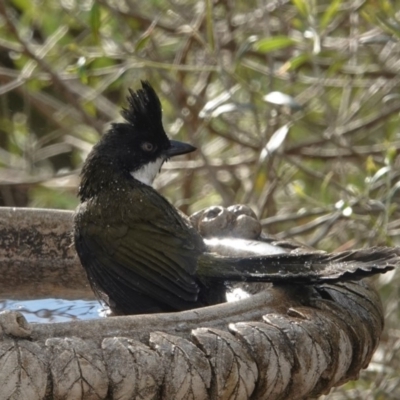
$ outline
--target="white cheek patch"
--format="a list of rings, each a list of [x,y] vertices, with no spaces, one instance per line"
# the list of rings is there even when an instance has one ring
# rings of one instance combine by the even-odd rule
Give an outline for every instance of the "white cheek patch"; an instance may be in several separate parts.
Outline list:
[[[147,164],[136,170],[131,172],[132,177],[137,180],[151,187],[156,176],[159,172],[163,163],[164,163],[165,159],[164,157],[160,157],[153,162]]]

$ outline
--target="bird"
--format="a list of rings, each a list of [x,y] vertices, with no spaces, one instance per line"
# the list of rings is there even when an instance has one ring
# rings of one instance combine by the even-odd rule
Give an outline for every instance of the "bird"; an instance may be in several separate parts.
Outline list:
[[[153,187],[153,183],[163,164],[173,157],[193,152],[197,149],[190,144],[168,138],[162,123],[162,111],[160,99],[148,81],[141,81],[141,88],[135,91],[129,89],[128,106],[121,111],[124,122],[115,122],[93,147],[83,164],[78,192],[80,203],[75,212],[73,234],[76,251],[94,292],[114,313],[120,315],[182,311],[225,302],[227,286],[233,282],[271,282],[277,284],[306,285],[360,278],[373,274],[392,270],[400,261],[400,250],[393,248],[381,247],[333,253],[314,251],[292,252],[282,246],[266,243],[258,245],[242,239],[224,238],[204,239],[191,224],[189,219],[175,207]],[[220,245],[239,249],[234,256],[217,253],[215,242]],[[242,257],[240,251],[242,247],[248,250]]]

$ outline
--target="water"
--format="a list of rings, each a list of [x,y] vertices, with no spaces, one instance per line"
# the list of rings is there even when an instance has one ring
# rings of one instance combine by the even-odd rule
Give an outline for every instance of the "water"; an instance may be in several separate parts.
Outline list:
[[[28,322],[44,323],[51,322],[67,322],[75,320],[87,320],[104,317],[106,313],[106,309],[96,300],[70,300],[50,298],[45,299],[25,300],[0,300],[0,311],[9,310],[15,310],[20,312],[24,315]]]

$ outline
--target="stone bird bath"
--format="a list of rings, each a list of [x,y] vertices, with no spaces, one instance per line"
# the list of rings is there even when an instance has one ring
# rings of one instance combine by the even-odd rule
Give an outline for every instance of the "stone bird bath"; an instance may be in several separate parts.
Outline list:
[[[333,387],[357,378],[360,370],[366,368],[378,343],[383,327],[383,314],[379,297],[370,284],[364,281],[308,286],[279,286],[265,285],[255,294],[244,300],[178,313],[103,318],[59,323],[27,323],[23,315],[15,311],[0,312],[0,399],[36,400],[47,399],[174,399],[301,399],[327,393]],[[28,298],[56,297],[78,299],[92,294],[71,242],[72,211],[2,208],[0,212],[0,295],[5,298],[12,293],[21,292]],[[260,230],[252,221],[248,229],[258,236]],[[227,210],[220,208],[217,213],[224,214]],[[193,217],[196,223],[202,215]]]

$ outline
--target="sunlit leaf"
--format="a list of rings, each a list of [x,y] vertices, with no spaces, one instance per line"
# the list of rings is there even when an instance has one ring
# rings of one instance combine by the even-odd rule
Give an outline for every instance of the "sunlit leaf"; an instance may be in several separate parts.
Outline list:
[[[286,106],[292,109],[293,110],[298,110],[302,108],[302,106],[291,96],[281,92],[275,91],[264,96],[264,100],[269,103],[277,105]]]
[[[273,134],[268,142],[261,152],[260,157],[260,162],[264,162],[266,158],[270,156],[277,150],[282,146],[286,138],[290,128],[290,124],[286,124],[280,128]]]
[[[392,197],[396,192],[400,190],[400,182],[397,182],[391,189],[389,196]],[[394,203],[392,204],[394,209],[390,210],[393,211],[398,207],[398,205]]]
[[[346,207],[342,210],[342,212],[343,216],[348,217],[350,217],[352,215],[353,211],[352,207],[348,206]]]
[[[302,182],[296,181],[294,182],[293,182],[291,186],[296,195],[300,196],[301,197],[305,196],[304,189],[304,185],[300,183]]]
[[[389,172],[391,171],[391,167],[390,166],[386,166],[381,168],[380,168],[371,179],[370,182],[371,183],[373,183],[377,181]]]
[[[15,5],[19,10],[24,12],[25,13],[31,13],[34,7],[34,3],[32,1],[28,0],[12,0],[13,5]]]
[[[385,44],[389,42],[395,42],[395,41],[392,36],[386,35],[388,34],[377,34],[372,36],[362,37],[359,39],[361,44]]]
[[[372,174],[376,172],[377,171],[377,167],[372,156],[370,154],[367,158],[366,163],[366,172],[367,170],[368,174]]]
[[[384,97],[382,100],[383,103],[388,103],[389,101],[393,101],[400,100],[400,94],[398,93],[391,93]]]
[[[392,146],[390,146],[387,150],[386,152],[385,163],[390,166],[391,165],[394,163],[395,159],[397,156],[397,151],[396,147]]]
[[[211,112],[211,117],[215,118],[224,113],[226,113],[234,111],[238,109],[239,108],[237,104],[233,103],[226,103],[214,109],[212,113]]]
[[[87,61],[85,57],[80,57],[76,63],[77,69],[76,69],[80,80],[82,83],[86,84],[89,82],[88,81]]]
[[[227,90],[222,92],[207,102],[202,109],[199,114],[200,118],[204,118],[210,116],[213,111],[214,110],[218,107],[220,106],[232,97],[234,93],[238,91],[240,89],[240,85],[236,85]]]
[[[83,107],[87,114],[88,114],[92,116],[96,116],[97,111],[95,105],[94,106],[93,102],[86,102],[83,106]]]

